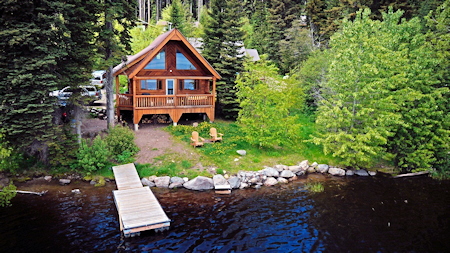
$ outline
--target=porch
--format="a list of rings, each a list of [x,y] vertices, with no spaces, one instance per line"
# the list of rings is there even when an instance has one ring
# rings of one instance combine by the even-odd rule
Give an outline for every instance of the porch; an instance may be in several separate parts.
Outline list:
[[[194,94],[190,95],[186,94],[170,95],[137,95],[133,96],[132,94],[119,94],[117,101],[117,106],[118,114],[122,111],[133,111],[133,121],[135,125],[135,130],[138,130],[138,124],[144,115],[168,114],[172,120],[175,126],[184,113],[204,113],[208,117],[210,121],[214,121],[214,103],[215,97],[211,94]]]

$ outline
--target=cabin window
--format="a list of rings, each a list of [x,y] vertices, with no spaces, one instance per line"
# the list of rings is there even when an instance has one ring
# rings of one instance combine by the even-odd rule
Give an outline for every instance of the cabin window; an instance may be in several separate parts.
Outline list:
[[[183,90],[197,90],[199,85],[198,84],[198,80],[188,79],[184,80],[180,80],[180,88],[181,86]]]
[[[160,52],[146,65],[147,66],[143,69],[166,69],[166,61],[165,56],[165,52],[164,50]]]
[[[141,90],[157,90],[162,89],[162,84],[161,80],[158,80],[153,79],[149,80],[141,80]]]
[[[189,61],[183,53],[178,50],[176,52],[176,69],[181,70],[196,70],[195,66]]]

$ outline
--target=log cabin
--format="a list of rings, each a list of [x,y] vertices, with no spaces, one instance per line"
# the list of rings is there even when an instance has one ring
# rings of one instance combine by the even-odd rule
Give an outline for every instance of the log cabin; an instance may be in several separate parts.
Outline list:
[[[156,38],[148,47],[135,55],[128,57],[126,62],[121,63],[112,70],[116,85],[116,97],[117,115],[124,111],[132,111],[133,117],[134,129],[137,130],[143,115],[168,114],[176,126],[183,113],[198,113],[206,115],[210,121],[214,121],[214,115],[216,96],[216,81],[222,77],[218,73],[188,41],[178,29],[173,29]],[[119,91],[119,75],[127,76],[128,83],[127,91],[121,95]]]

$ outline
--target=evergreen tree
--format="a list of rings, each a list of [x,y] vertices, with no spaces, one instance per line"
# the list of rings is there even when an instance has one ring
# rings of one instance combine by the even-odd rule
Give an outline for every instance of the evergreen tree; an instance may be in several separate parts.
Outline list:
[[[316,122],[323,127],[321,135],[313,140],[318,144],[323,144],[325,152],[343,158],[346,165],[357,166],[369,166],[376,158],[387,157],[394,157],[395,164],[407,172],[416,169],[429,169],[437,162],[439,153],[444,149],[448,153],[449,131],[447,122],[448,114],[443,107],[446,89],[436,88],[438,82],[436,71],[438,62],[434,56],[433,49],[425,42],[425,36],[421,33],[422,27],[419,18],[401,22],[402,11],[383,13],[383,22],[370,20],[370,11],[367,9],[352,22],[344,21],[342,31],[332,37],[331,59],[327,84],[323,90],[323,97]]]
[[[186,34],[187,37],[186,29],[186,27],[187,19],[186,21],[185,11],[182,3],[181,0],[173,0],[169,10],[170,17],[169,22],[171,22],[173,28],[177,28],[182,34]]]
[[[99,54],[103,55],[103,60],[100,66],[106,70],[106,82],[105,86],[106,92],[106,104],[107,122],[108,128],[112,128],[114,125],[114,92],[112,70],[115,65],[119,63],[124,56],[131,51],[131,47],[130,43],[131,39],[130,31],[132,27],[134,27],[136,19],[136,1],[132,0],[105,0],[101,6],[101,20],[104,22],[99,24],[100,26],[97,42]]]
[[[242,9],[238,0],[230,0],[225,2],[221,1],[212,1],[210,15],[209,23],[205,25],[204,45],[202,53],[205,57],[219,73],[222,77],[217,83],[218,112],[226,118],[236,118],[238,113],[238,104],[236,94],[235,82],[237,73],[241,72],[243,68],[242,66],[243,58],[242,46],[244,34],[241,29],[240,14]]]
[[[300,20],[295,20],[292,27],[288,29],[285,34],[285,38],[279,42],[281,61],[281,67],[285,72],[289,72],[297,68],[301,63],[307,59],[309,55],[315,48],[310,35],[310,31],[304,27]]]
[[[2,128],[6,130],[5,138],[10,144],[31,156],[35,156],[46,163],[48,155],[48,143],[55,140],[52,121],[53,116],[55,99],[49,98],[49,92],[56,90],[62,85],[60,77],[65,74],[59,71],[59,60],[67,55],[63,43],[56,43],[64,40],[64,30],[59,28],[63,27],[63,20],[60,15],[63,11],[62,7],[58,2],[50,1],[3,1],[0,7],[0,53],[0,67],[1,71],[0,78],[0,120]]]
[[[279,68],[282,67],[282,57],[280,53],[280,46],[279,44],[282,39],[284,39],[284,34],[287,29],[291,28],[293,21],[300,18],[300,9],[302,1],[296,0],[275,0],[271,1],[271,5],[269,9],[268,8],[269,13],[268,20],[269,25],[268,38],[269,39],[268,44],[267,52],[269,55],[269,59],[275,63]],[[284,73],[289,72],[289,70],[281,68],[281,71]]]
[[[261,1],[257,1],[255,4],[254,11],[251,16],[250,23],[253,28],[253,32],[252,36],[249,40],[250,43],[246,44],[246,48],[253,48],[258,50],[259,54],[269,54],[269,42],[271,38],[269,36],[269,25],[267,20],[269,14],[267,6],[267,2]]]

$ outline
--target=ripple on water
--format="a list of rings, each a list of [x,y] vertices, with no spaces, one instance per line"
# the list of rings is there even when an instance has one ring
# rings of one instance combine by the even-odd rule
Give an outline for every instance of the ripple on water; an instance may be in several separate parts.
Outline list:
[[[13,199],[13,207],[0,208],[0,250],[7,252],[165,252],[312,252],[320,251],[339,252],[353,251],[366,252],[389,251],[393,252],[416,251],[428,252],[432,251],[443,252],[450,247],[448,240],[450,223],[450,183],[433,181],[429,179],[384,180],[368,179],[344,179],[323,181],[325,192],[313,194],[303,190],[303,182],[296,182],[280,187],[267,187],[257,190],[234,190],[231,195],[219,196],[211,192],[194,192],[182,189],[176,190],[153,189],[172,223],[169,231],[158,233],[151,231],[141,233],[140,237],[124,239],[120,234],[117,213],[112,196],[115,185],[110,183],[105,187],[97,188],[87,184],[79,183],[67,186],[46,183],[26,185],[19,189],[40,191],[48,189],[49,193],[44,196],[20,195]],[[83,194],[70,193],[73,188],[79,188]]]

